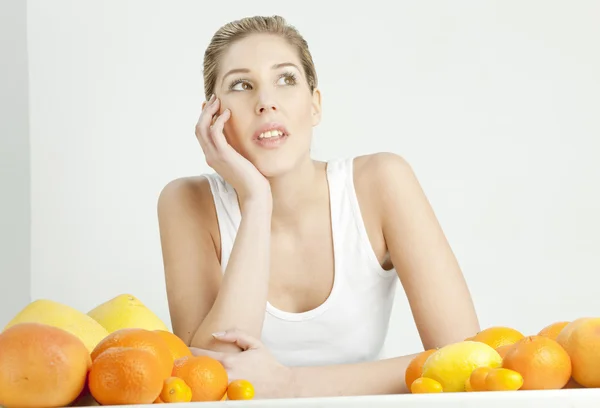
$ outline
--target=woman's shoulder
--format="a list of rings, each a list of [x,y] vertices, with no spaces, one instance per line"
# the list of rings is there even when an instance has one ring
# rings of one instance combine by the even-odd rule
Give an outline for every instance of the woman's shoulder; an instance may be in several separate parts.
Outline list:
[[[200,214],[204,213],[212,207],[212,195],[208,178],[200,174],[200,176],[189,176],[177,178],[170,181],[163,187],[159,195],[158,202],[158,207],[159,213],[193,213]]]
[[[412,168],[406,159],[401,155],[391,152],[378,152],[365,155],[357,156],[353,159],[354,175],[355,184],[359,187],[364,185],[372,187],[381,188],[391,187],[390,184],[394,185],[400,183],[408,177],[413,177]]]

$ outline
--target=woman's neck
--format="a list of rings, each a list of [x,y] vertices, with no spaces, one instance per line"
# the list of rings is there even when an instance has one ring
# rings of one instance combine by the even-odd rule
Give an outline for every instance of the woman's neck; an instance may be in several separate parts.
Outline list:
[[[316,203],[319,203],[323,195],[328,193],[328,187],[326,177],[326,163],[312,160],[307,160],[295,170],[287,174],[280,177],[269,179],[273,201],[272,218],[272,225],[274,229],[287,228],[293,228],[299,224],[304,217],[300,217],[300,215],[309,213]]]

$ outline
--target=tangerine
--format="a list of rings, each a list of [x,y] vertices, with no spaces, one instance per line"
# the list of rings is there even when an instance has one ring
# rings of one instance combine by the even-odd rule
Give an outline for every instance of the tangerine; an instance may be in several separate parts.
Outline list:
[[[564,387],[570,379],[572,370],[571,360],[568,354],[558,342],[547,337],[536,335],[526,337],[517,343],[508,351],[503,360],[502,367],[518,372],[523,378],[524,381],[521,389],[528,390],[560,389]]]
[[[168,346],[174,361],[182,357],[191,356],[192,352],[182,339],[173,333],[163,330],[155,330],[155,332],[161,336]]]
[[[181,378],[188,384],[192,391],[192,402],[213,401],[218,401],[222,399],[226,392],[229,383],[227,371],[219,361],[213,358],[206,356],[192,356],[183,358],[178,360],[178,364],[174,365],[173,372],[173,376]]]
[[[473,341],[478,341],[487,344],[493,348],[496,349],[502,346],[513,344],[525,337],[522,333],[515,329],[509,327],[499,326],[492,326],[481,331],[474,336]]]
[[[422,376],[422,371],[423,365],[429,356],[434,353],[437,349],[431,349],[422,352],[416,355],[409,363],[406,369],[405,374],[405,381],[406,387],[410,390],[412,383],[418,378]]]
[[[163,380],[170,377],[173,369],[174,361],[167,343],[163,340],[162,336],[153,331],[139,328],[127,328],[120,329],[111,333],[101,341],[98,344],[91,353],[92,362],[106,350],[115,347],[135,348],[145,350],[154,355],[158,360],[161,366],[161,372]]]
[[[559,321],[561,322],[556,322],[549,325],[543,328],[538,334],[538,335],[548,337],[554,340],[556,340],[559,334],[570,322],[566,321]]]
[[[163,387],[163,368],[159,359],[152,352],[145,349],[130,347],[110,347],[94,359],[89,375],[89,389],[95,400],[102,405],[150,404],[156,401]]]

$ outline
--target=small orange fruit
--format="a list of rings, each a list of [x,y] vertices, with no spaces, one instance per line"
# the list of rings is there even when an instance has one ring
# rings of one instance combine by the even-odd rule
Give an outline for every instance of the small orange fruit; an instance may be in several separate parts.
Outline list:
[[[156,400],[162,390],[164,381],[161,363],[159,359],[149,351],[144,349],[128,347],[111,347],[102,353],[93,361],[88,380],[90,391],[95,400],[102,405],[151,404]]]
[[[416,355],[409,363],[406,369],[405,374],[405,381],[406,387],[410,390],[412,384],[416,379],[421,377],[423,365],[429,356],[434,353],[437,349],[431,349],[422,352]]]
[[[110,348],[117,347],[135,348],[148,351],[156,357],[161,365],[161,373],[163,376],[163,380],[171,376],[174,362],[171,353],[167,344],[159,334],[149,330],[138,328],[127,328],[118,330],[111,333],[101,341],[100,341],[91,354],[92,362],[102,353]]]
[[[62,329],[48,325],[36,323],[19,323],[7,329],[0,334],[0,405],[6,407],[34,407],[67,406],[77,399],[84,391],[87,375],[91,362],[89,351],[81,340],[74,335]]]
[[[514,391],[518,390],[522,387],[524,380],[520,373],[516,372],[516,371],[504,368],[493,368],[487,375],[485,381],[487,391]]]
[[[495,349],[505,345],[513,344],[525,337],[521,332],[520,332],[512,328],[500,326],[495,326],[484,329],[474,336],[473,341],[477,341],[485,343]]]
[[[229,400],[250,400],[254,398],[255,391],[253,386],[248,380],[239,379],[231,382],[228,386],[226,395]]]
[[[569,324],[571,322],[565,321],[561,321],[549,325],[543,328],[538,334],[538,335],[551,338],[551,339],[556,340],[560,332],[563,330],[565,326]]]
[[[430,378],[424,377],[420,377],[415,380],[411,385],[410,389],[411,393],[415,394],[430,393],[441,393],[443,390],[442,384],[437,381]]]
[[[575,321],[567,325],[561,332],[557,338],[557,342],[564,348],[570,357],[572,364],[572,378],[580,385],[587,388],[600,388],[600,318],[583,318]]]
[[[174,361],[182,357],[189,356],[193,355],[188,346],[176,335],[168,331],[162,330],[155,330],[155,332],[161,336],[168,346]]]
[[[472,391],[486,391],[486,378],[488,374],[492,369],[492,367],[486,366],[482,366],[473,370],[469,378],[469,383]]]
[[[467,378],[465,382],[465,391],[468,392],[472,392],[474,391],[472,387],[470,382],[470,378]]]
[[[185,402],[191,402],[192,396],[192,392],[190,387],[181,378],[175,377],[170,377],[165,380],[162,390],[159,397],[162,401],[166,403]]]
[[[193,356],[183,358],[178,360],[179,364],[174,365],[173,376],[183,379],[192,391],[192,402],[213,401],[219,401],[226,392],[229,382],[227,372],[221,363],[217,360],[207,356]]]
[[[572,370],[571,359],[565,350],[554,340],[547,337],[534,335],[526,337],[514,345],[508,352],[503,360],[502,367],[516,371],[523,377],[524,381],[521,389],[528,390],[560,389],[564,387],[570,379]]]

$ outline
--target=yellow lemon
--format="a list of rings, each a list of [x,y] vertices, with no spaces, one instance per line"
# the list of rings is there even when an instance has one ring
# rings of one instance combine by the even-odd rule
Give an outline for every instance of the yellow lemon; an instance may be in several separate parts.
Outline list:
[[[473,341],[464,341],[445,346],[439,349],[429,357],[423,366],[422,376],[435,380],[441,384],[443,388],[443,392],[460,392],[465,391],[465,385],[474,370],[479,367],[489,367],[493,368],[500,367],[502,363],[502,359],[496,350],[490,346],[484,343]]]

